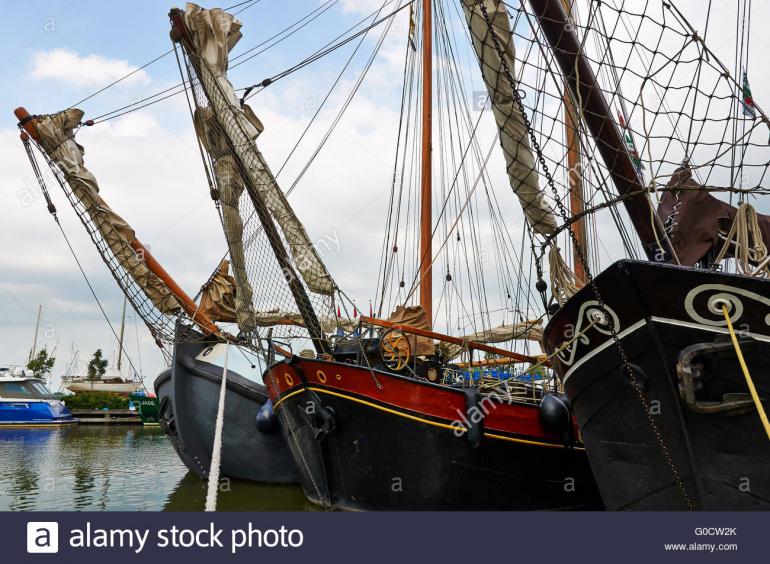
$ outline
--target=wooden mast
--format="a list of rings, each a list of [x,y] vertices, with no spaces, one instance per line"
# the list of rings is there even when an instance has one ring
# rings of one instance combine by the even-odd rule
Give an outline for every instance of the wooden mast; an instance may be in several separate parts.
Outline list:
[[[421,175],[421,207],[420,230],[420,305],[426,310],[431,326],[433,317],[432,298],[432,145],[432,0],[422,0],[422,69],[423,81],[422,104],[422,152]]]
[[[581,44],[567,17],[562,2],[558,0],[528,0],[564,77],[576,99],[581,101],[581,115],[596,144],[598,150],[617,189],[649,260],[656,262],[668,262],[673,256],[670,243],[662,224],[654,209],[625,144],[591,66],[583,53]]]
[[[581,142],[578,129],[579,124],[574,105],[569,93],[569,84],[565,81],[563,98],[565,137],[567,149],[568,178],[570,211],[573,216],[578,216],[585,211],[582,177],[582,168],[580,156]],[[583,283],[587,280],[585,264],[589,259],[586,232],[585,219],[581,218],[571,225],[576,240],[572,242],[573,248],[573,271],[578,280]],[[562,0],[565,11],[571,16],[572,6],[572,0]],[[577,246],[580,246],[584,260],[581,260]]]

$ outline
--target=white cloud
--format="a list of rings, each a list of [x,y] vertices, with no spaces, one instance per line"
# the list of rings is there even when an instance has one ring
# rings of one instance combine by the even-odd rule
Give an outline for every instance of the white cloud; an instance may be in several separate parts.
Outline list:
[[[143,138],[159,127],[157,121],[150,115],[146,113],[130,113],[116,120],[111,126],[111,132],[114,137],[119,138]]]
[[[383,0],[342,0],[341,6],[344,13],[357,13],[368,14],[373,12],[380,8],[383,4]]]
[[[145,85],[150,82],[149,76],[142,70],[124,60],[104,57],[100,55],[94,54],[83,56],[72,50],[64,48],[59,48],[48,51],[35,52],[32,56],[32,67],[29,76],[34,79],[45,80],[54,79],[80,86],[99,86],[116,80],[134,71],[136,72],[124,80],[126,86]]]

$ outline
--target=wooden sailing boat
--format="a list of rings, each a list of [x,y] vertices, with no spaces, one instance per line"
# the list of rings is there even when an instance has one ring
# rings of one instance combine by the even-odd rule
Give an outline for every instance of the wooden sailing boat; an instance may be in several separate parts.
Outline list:
[[[713,197],[697,176],[708,177],[717,166],[725,140],[714,144],[718,149],[714,161],[699,162],[690,153],[671,176],[656,214],[648,197],[641,176],[610,112],[604,95],[564,9],[556,2],[534,1],[530,2],[575,98],[583,101],[580,110],[623,200],[634,227],[645,248],[649,261],[620,261],[610,266],[564,303],[545,329],[546,341],[578,421],[604,501],[609,509],[675,509],[720,510],[770,509],[770,431],[765,410],[770,391],[767,363],[767,296],[770,291],[765,258],[770,232],[770,218],[756,214],[745,202],[739,210]],[[665,4],[659,11],[672,13],[699,46],[703,40],[676,8]],[[748,216],[754,218],[746,238],[734,242],[732,233]],[[743,274],[728,274],[719,262],[726,256],[734,256]],[[729,71],[715,58],[720,79],[735,89]],[[752,142],[746,139],[740,167],[751,166],[746,149]],[[716,56],[703,45],[697,61]],[[764,117],[750,126],[748,135],[768,121]],[[767,163],[766,153],[759,152],[758,163]],[[746,115],[759,111],[752,100],[750,110]],[[740,99],[728,93],[729,103]],[[574,340],[575,331],[585,338]]]
[[[196,322],[208,344],[228,340],[262,355],[270,363],[264,380],[308,498],[322,505],[347,508],[538,508],[599,506],[592,470],[608,508],[720,509],[766,507],[768,501],[767,382],[765,364],[768,222],[743,200],[761,194],[768,167],[767,118],[742,86],[672,2],[649,2],[643,9],[606,2],[531,0],[512,7],[494,0],[462,0],[462,11],[491,103],[510,184],[524,211],[523,250],[528,242],[542,309],[508,295],[517,312],[550,319],[544,335],[547,358],[492,345],[536,334],[523,315],[503,331],[486,322],[471,331],[435,331],[443,320],[431,289],[435,263],[447,244],[431,245],[440,228],[460,239],[459,223],[474,196],[475,184],[457,208],[457,221],[447,229],[432,217],[433,130],[447,125],[432,114],[432,67],[432,18],[445,4],[422,2],[421,67],[420,219],[415,281],[409,289],[394,257],[403,255],[403,239],[385,237],[382,289],[399,269],[392,305],[405,306],[419,289],[420,305],[398,308],[388,320],[371,314],[356,321],[355,307],[335,282],[255,144],[264,127],[245,101],[292,70],[264,80],[239,96],[227,77],[228,55],[240,38],[240,23],[229,13],[192,6],[171,12],[173,40],[184,56],[183,75],[193,103],[193,117],[214,199],[227,237],[237,294],[229,315],[239,323],[237,339],[206,323],[196,305],[171,292],[184,315],[162,318],[155,328],[181,321],[181,332],[168,338],[182,352]],[[638,257],[640,249],[647,261],[620,261],[600,271],[600,250],[611,243],[606,220],[614,221],[619,239],[606,255]],[[486,372],[477,380],[469,372],[519,363],[530,366],[491,383]],[[739,209],[710,195],[716,191],[741,197]],[[177,311],[175,304],[159,300],[149,312]],[[560,380],[534,378],[551,363]],[[179,367],[204,351],[194,350],[176,358]],[[444,35],[441,69],[452,66]],[[535,282],[521,264],[516,282]],[[479,177],[486,188],[486,159],[480,158]],[[729,256],[741,274],[722,271]],[[524,56],[513,55],[513,38],[522,43]],[[404,178],[406,148],[396,160]],[[291,342],[313,346],[295,355]],[[571,273],[559,249],[573,257]],[[192,420],[195,412],[181,408],[179,416]],[[472,129],[466,145],[472,149],[477,128]],[[331,51],[320,49],[302,65]],[[742,173],[756,172],[752,187]],[[494,244],[511,247],[504,237]]]
[[[240,24],[221,10],[208,11],[193,5],[171,12],[172,36],[183,48],[196,105],[196,125],[210,156],[222,203],[244,195],[260,222],[264,237],[289,285],[291,294],[316,352],[297,355],[275,340],[270,340],[268,366],[264,377],[284,435],[298,465],[305,494],[313,502],[326,507],[350,509],[492,509],[595,508],[601,506],[584,452],[565,406],[544,387],[529,386],[523,398],[507,389],[499,395],[444,383],[448,367],[433,340],[471,350],[492,353],[513,362],[537,363],[536,358],[432,331],[431,244],[431,1],[423,1],[423,114],[420,290],[421,306],[399,310],[390,321],[363,316],[359,330],[338,336],[331,346],[312,305],[311,295],[332,295],[311,286],[321,278],[332,292],[336,288],[317,257],[293,263],[285,247],[296,257],[305,232],[296,223],[262,156],[251,142],[259,132],[250,109],[237,99],[226,75],[228,51],[240,37]],[[232,256],[243,255],[243,222],[233,217],[224,221]],[[532,185],[523,187],[534,215],[547,220],[547,211],[538,208],[538,194]],[[483,27],[478,48],[489,48],[489,37]],[[471,2],[466,4],[469,21],[479,18]],[[296,271],[293,265],[302,263],[311,274]]]
[[[136,236],[129,224],[109,207],[101,195],[96,179],[84,165],[82,147],[75,142],[73,130],[81,121],[83,112],[75,107],[56,114],[31,116],[23,107],[15,111],[22,132],[21,136],[50,212],[59,224],[57,212],[38,164],[35,151],[42,155],[125,297],[145,323],[158,345],[173,346],[172,365],[155,379],[155,390],[160,402],[160,423],[180,458],[191,471],[204,478],[209,474],[217,399],[223,370],[207,359],[217,343],[237,340],[217,326],[213,320],[228,320],[232,297],[232,282],[226,274],[226,262],[215,271],[205,285],[198,303],[188,296]],[[226,415],[226,432],[223,437],[221,475],[229,478],[284,484],[297,482],[296,467],[280,435],[273,429],[256,430],[255,422],[269,402],[264,385],[232,373],[227,384],[229,410]],[[129,393],[141,388],[141,382],[95,382],[75,377],[64,381],[70,391],[116,391]],[[120,352],[123,347],[121,326]]]

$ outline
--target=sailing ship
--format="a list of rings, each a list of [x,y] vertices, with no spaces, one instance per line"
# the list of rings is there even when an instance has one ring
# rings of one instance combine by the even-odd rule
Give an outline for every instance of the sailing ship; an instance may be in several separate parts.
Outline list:
[[[465,388],[445,383],[449,373],[463,368],[443,360],[458,355],[439,350],[435,341],[470,352],[468,367],[475,367],[474,350],[498,355],[505,363],[522,362],[537,364],[537,359],[472,340],[432,332],[431,260],[421,264],[421,305],[399,308],[389,321],[363,316],[357,329],[338,327],[333,347],[316,309],[331,306],[338,289],[254,142],[263,126],[227,79],[228,54],[241,37],[241,24],[229,13],[188,4],[187,10],[171,10],[172,39],[182,46],[195,106],[195,124],[212,169],[209,177],[215,179],[239,292],[257,297],[255,286],[264,287],[269,267],[260,263],[260,280],[249,279],[240,206],[259,219],[264,245],[272,251],[276,270],[282,274],[299,315],[287,315],[284,323],[304,327],[315,350],[294,354],[272,336],[268,337],[268,366],[264,378],[285,438],[299,468],[301,484],[309,500],[324,507],[346,509],[498,509],[597,508],[601,505],[587,460],[565,403],[545,386],[515,382],[491,393],[476,387]],[[431,256],[431,89],[430,2],[423,2],[424,46],[423,97],[422,256]],[[255,329],[260,317],[249,302],[240,304],[238,319],[242,332]],[[531,181],[519,191],[533,216],[544,215]],[[521,138],[521,130],[500,118],[501,134],[511,141]],[[479,53],[490,49],[490,34],[479,33],[473,44]],[[513,37],[503,10],[501,18],[509,45]],[[470,22],[477,18],[473,3],[464,5]],[[491,85],[497,78],[485,75]],[[257,247],[252,236],[249,248]]]
[[[658,176],[668,178],[657,210],[647,194],[656,187],[644,186],[641,171],[611,114],[604,93],[573,29],[567,29],[568,15],[557,2],[532,1],[534,9],[561,70],[575,97],[583,101],[582,114],[617,188],[649,260],[620,261],[608,267],[562,304],[545,329],[546,349],[555,353],[555,365],[578,422],[607,509],[684,510],[770,509],[770,429],[764,407],[769,399],[767,309],[770,288],[766,261],[770,218],[760,214],[744,199],[738,208],[714,197],[704,178],[727,178],[726,193],[740,187],[744,172],[768,166],[767,142],[755,138],[766,134],[768,120],[706,44],[677,8],[664,2],[648,17],[673,15],[675,31],[691,38],[665,64],[692,62],[701,72],[665,89],[686,88],[698,94],[702,84],[710,84],[702,105],[721,97],[728,109],[725,129],[752,117],[733,147],[724,137],[716,142],[702,130],[703,139],[685,140],[681,163],[654,161]],[[665,112],[676,112],[707,124],[711,118],[685,97],[670,96]],[[737,152],[730,175],[718,174],[726,158]],[[725,272],[726,257],[733,257],[738,272]],[[761,194],[761,178],[746,193]],[[631,15],[631,27],[644,16]],[[713,151],[698,151],[698,141]],[[649,138],[644,145],[656,150]]]
[[[103,217],[112,214],[82,183],[82,153],[63,159],[60,150],[77,150],[71,132],[84,116],[78,109],[35,118],[17,111],[27,137],[40,146],[76,195],[70,202],[89,220],[119,285],[142,298],[131,302],[157,337],[175,345],[175,365],[157,381],[167,382],[166,423],[176,446],[188,466],[209,464],[217,387],[239,388],[238,375],[205,362],[210,350],[227,343],[256,355],[266,366],[259,424],[265,442],[243,444],[244,459],[272,461],[289,452],[307,499],[324,507],[347,509],[535,509],[558,508],[657,509],[760,509],[770,500],[770,428],[765,411],[770,384],[765,373],[769,220],[750,205],[748,198],[768,193],[763,184],[770,161],[767,118],[749,92],[744,59],[732,73],[672,1],[654,1],[635,8],[613,2],[460,0],[455,19],[444,2],[392,0],[373,13],[362,30],[355,27],[289,69],[238,91],[228,78],[229,54],[241,39],[241,23],[229,12],[192,5],[170,11],[171,33],[209,185],[227,239],[230,265],[211,275],[207,308],[186,296],[130,232],[118,245],[105,232]],[[246,101],[272,85],[380,26],[384,30],[373,57],[395,18],[409,8],[409,21],[397,147],[375,308],[366,317],[334,280],[256,144],[264,126]],[[451,21],[460,21],[486,87],[477,120],[469,114]],[[514,244],[490,174],[493,146],[501,147],[508,182],[523,210],[521,244]],[[224,435],[254,416],[254,402],[225,412]],[[497,136],[487,155],[479,147],[479,123],[491,112]],[[204,371],[209,384],[204,411],[189,392]],[[441,262],[447,268],[438,308],[434,306],[434,271]],[[494,271],[502,308],[491,309],[489,272]],[[482,261],[481,237],[490,233],[496,259]],[[215,324],[222,319],[238,325],[238,335],[230,335]],[[479,199],[488,206],[488,223],[479,223]],[[627,257],[602,269],[601,252],[613,259]]]
[[[227,319],[227,305],[219,291],[233,284],[218,266],[204,286],[200,302],[196,304],[167,272],[137,237],[130,225],[107,205],[100,192],[97,180],[83,162],[83,147],[75,143],[73,130],[81,121],[83,112],[75,107],[55,114],[31,116],[24,107],[14,110],[22,130],[21,137],[50,212],[61,227],[48,187],[49,176],[42,173],[36,153],[42,157],[52,172],[53,180],[60,186],[125,297],[145,323],[159,347],[170,345],[173,349],[171,368],[161,373],[155,381],[155,390],[159,400],[159,422],[180,458],[189,470],[202,477],[209,475],[216,408],[216,390],[222,377],[222,369],[206,361],[205,350],[224,339],[236,340],[218,328],[208,315],[218,315],[218,319]],[[269,483],[295,483],[297,471],[287,448],[266,414],[267,394],[262,384],[233,375],[228,385],[227,403],[234,408],[227,410],[222,457],[222,476]],[[72,391],[92,390],[133,392],[142,385],[132,382],[95,382],[78,377],[65,379],[65,385]],[[261,417],[267,421],[260,429],[257,424]]]

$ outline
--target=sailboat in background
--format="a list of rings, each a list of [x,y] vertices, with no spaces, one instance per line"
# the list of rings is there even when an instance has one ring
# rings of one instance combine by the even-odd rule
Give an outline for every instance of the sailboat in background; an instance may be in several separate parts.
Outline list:
[[[127,395],[140,391],[144,386],[141,375],[136,373],[130,378],[125,378],[122,372],[122,362],[124,351],[124,344],[127,298],[124,298],[121,319],[121,325],[118,346],[117,360],[113,366],[108,366],[104,375],[96,379],[90,379],[87,372],[80,374],[71,373],[61,377],[62,387],[73,393],[82,392],[103,392]]]

